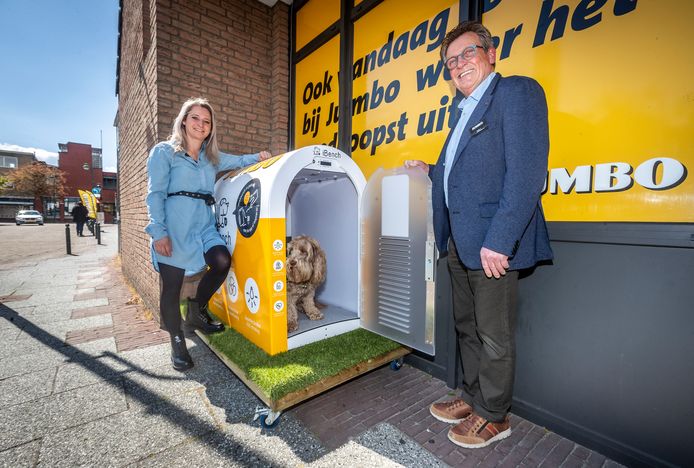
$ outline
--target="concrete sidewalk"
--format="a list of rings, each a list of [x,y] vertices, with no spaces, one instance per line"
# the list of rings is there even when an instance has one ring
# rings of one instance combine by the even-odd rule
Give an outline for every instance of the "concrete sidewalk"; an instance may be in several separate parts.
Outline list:
[[[185,374],[174,371],[170,366],[168,337],[133,299],[117,264],[117,226],[106,226],[101,246],[85,242],[78,255],[0,266],[0,466],[227,466],[541,466],[620,466],[605,457],[514,416],[512,437],[485,449],[461,450],[446,440],[447,426],[429,416],[427,405],[449,394],[445,384],[406,364],[398,373],[384,367],[284,412],[276,429],[263,429],[253,418],[255,407],[263,404],[196,338],[188,342],[196,366]]]

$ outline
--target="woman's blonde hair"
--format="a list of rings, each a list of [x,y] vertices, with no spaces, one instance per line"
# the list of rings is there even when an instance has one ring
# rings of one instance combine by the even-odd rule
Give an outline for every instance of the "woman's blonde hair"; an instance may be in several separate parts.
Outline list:
[[[187,151],[187,146],[186,131],[183,122],[186,118],[194,106],[199,106],[208,110],[211,116],[211,128],[210,133],[206,139],[205,154],[212,164],[216,166],[219,162],[219,149],[216,136],[216,124],[214,111],[208,100],[204,98],[199,97],[189,99],[183,104],[178,115],[175,120],[173,126],[172,133],[169,138],[173,143],[175,151]]]

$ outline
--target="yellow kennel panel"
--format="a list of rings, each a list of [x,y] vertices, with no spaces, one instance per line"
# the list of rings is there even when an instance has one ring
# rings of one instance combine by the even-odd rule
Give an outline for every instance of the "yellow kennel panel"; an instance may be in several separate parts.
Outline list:
[[[215,188],[217,226],[232,254],[232,267],[225,283],[210,301],[210,309],[229,326],[271,355],[362,327],[433,355],[433,236],[431,232],[430,181],[421,171],[401,168],[376,171],[368,185],[360,169],[352,159],[335,148],[319,145],[303,148],[280,155],[219,179]],[[327,278],[317,291],[316,300],[323,305],[323,320],[310,321],[304,314],[299,314],[299,329],[287,334],[286,245],[293,236],[308,235],[318,240],[327,257]],[[362,278],[368,278],[369,286],[362,285]]]

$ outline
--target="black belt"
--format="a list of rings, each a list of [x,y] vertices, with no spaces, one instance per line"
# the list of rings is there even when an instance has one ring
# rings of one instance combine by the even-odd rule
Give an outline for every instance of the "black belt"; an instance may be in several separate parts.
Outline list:
[[[184,191],[179,191],[174,193],[168,193],[168,197],[175,196],[184,196],[192,198],[204,200],[207,205],[214,205],[215,201],[214,197],[210,194]]]

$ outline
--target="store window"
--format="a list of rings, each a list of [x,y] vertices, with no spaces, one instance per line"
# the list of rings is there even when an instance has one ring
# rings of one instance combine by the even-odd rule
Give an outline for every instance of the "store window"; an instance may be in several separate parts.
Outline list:
[[[297,26],[296,31],[295,52],[298,52],[312,40],[334,23],[340,19],[340,0],[308,0],[298,11],[296,15]]]
[[[0,156],[0,166],[1,168],[5,168],[16,169],[18,166],[18,159],[17,157],[7,156]]]
[[[293,146],[297,148],[312,144],[325,144],[338,147],[353,157],[367,178],[377,167],[396,167],[412,157],[434,163],[449,129],[453,94],[448,75],[439,58],[439,47],[447,31],[459,22],[459,2],[452,0],[384,0],[380,2],[355,2],[348,21],[331,15],[319,21],[314,0],[300,7],[296,13],[296,51],[306,44],[298,40],[304,34],[317,37],[327,32],[315,30],[317,23],[329,28],[339,18],[340,29],[322,44],[311,44],[312,50],[302,50],[297,61],[295,53]],[[341,62],[350,57],[351,61],[345,68],[349,69],[350,87],[339,84]],[[340,50],[341,43],[351,50]],[[346,116],[350,122],[340,124]]]

